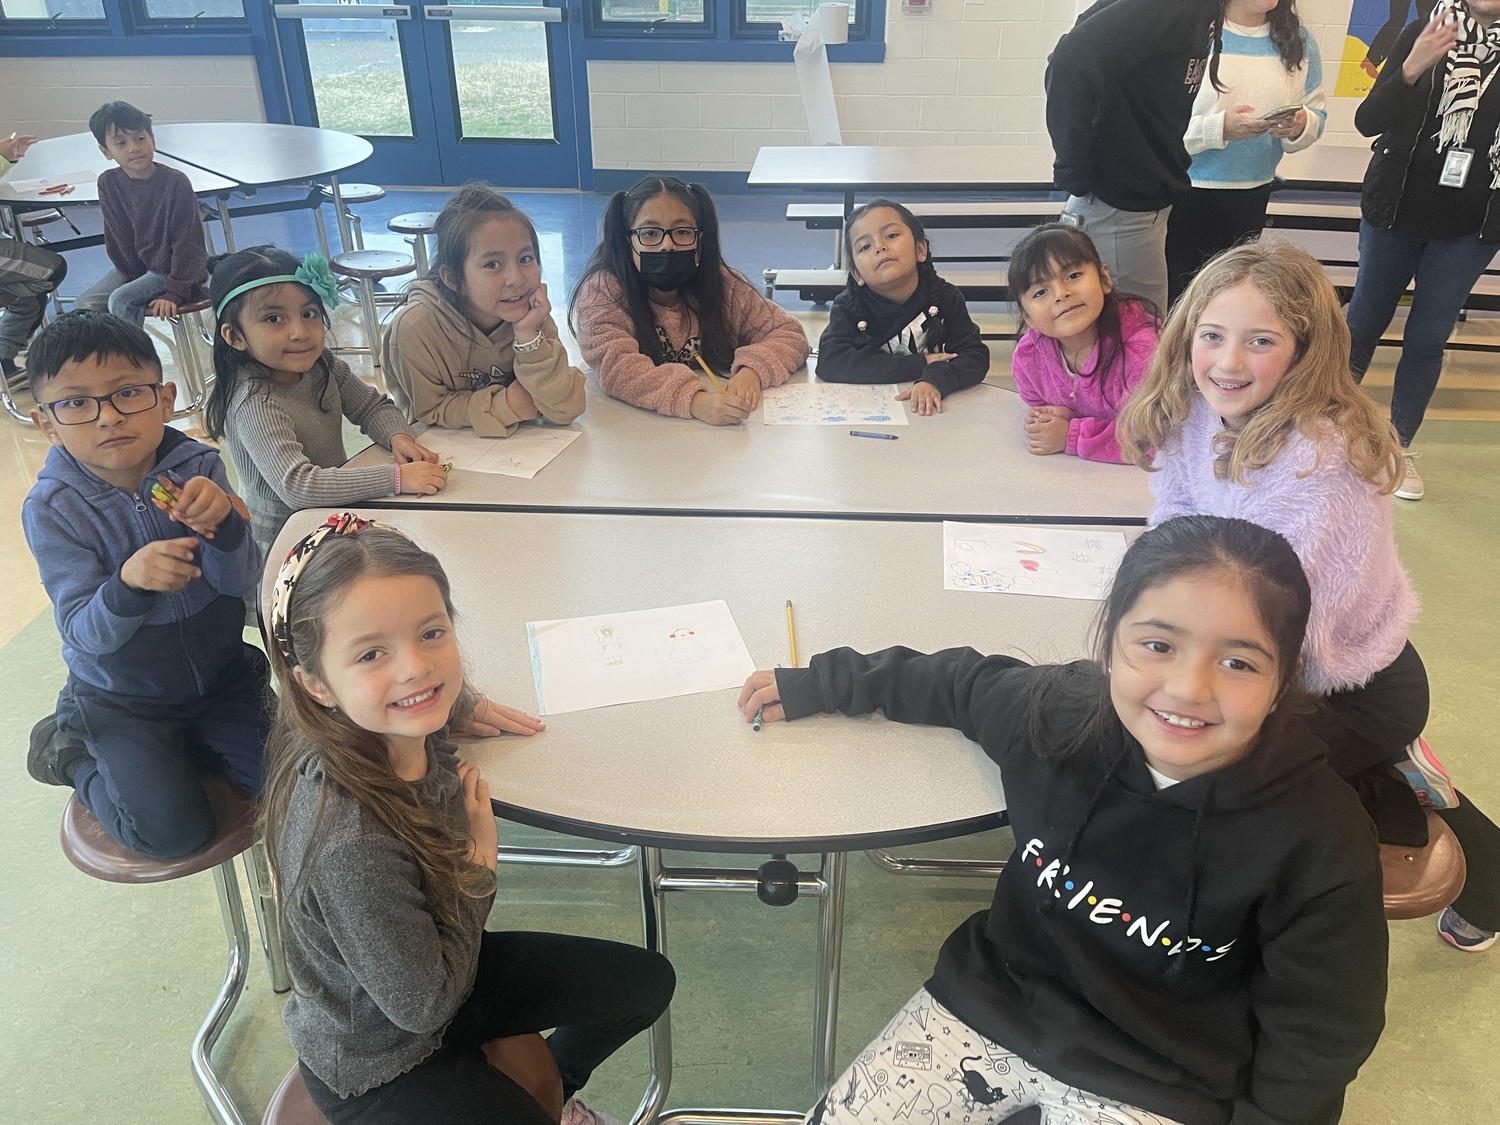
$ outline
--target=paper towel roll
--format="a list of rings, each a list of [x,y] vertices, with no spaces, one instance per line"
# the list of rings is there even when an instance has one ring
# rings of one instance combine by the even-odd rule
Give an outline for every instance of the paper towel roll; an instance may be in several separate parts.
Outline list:
[[[817,16],[820,21],[819,36],[825,45],[843,44],[848,42],[849,3],[822,3],[817,10]]]
[[[822,32],[826,8],[841,8],[847,21],[847,4],[827,4],[822,6],[801,32],[793,51],[793,58],[808,127],[810,143],[815,146],[842,145],[841,132]],[[837,28],[843,37],[840,41],[847,41],[847,22]]]

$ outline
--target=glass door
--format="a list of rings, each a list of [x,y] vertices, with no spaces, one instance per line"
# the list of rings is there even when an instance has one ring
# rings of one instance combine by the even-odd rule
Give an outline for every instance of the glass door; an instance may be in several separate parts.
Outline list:
[[[365,135],[376,149],[358,175],[383,184],[455,185],[473,177],[512,187],[577,187],[580,179],[569,39],[562,26],[563,10],[536,1],[512,5],[460,4],[278,3],[275,10],[296,122]]]

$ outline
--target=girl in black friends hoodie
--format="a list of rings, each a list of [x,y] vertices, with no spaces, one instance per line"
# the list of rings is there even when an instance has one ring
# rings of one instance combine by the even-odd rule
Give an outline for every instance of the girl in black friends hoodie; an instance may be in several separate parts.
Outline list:
[[[1296,674],[1311,595],[1297,556],[1280,535],[1242,520],[1191,515],[1149,530],[1126,551],[1102,614],[1097,659],[1044,667],[958,648],[926,656],[900,647],[867,656],[842,648],[814,657],[809,668],[756,672],[739,698],[748,722],[761,707],[766,721],[834,711],[957,728],[980,745],[1001,769],[1017,846],[988,909],[973,916],[946,940],[931,978],[813,1109],[810,1123],[900,1125],[916,1120],[990,1123],[1032,1104],[1044,1107],[1043,1120],[1140,1125],[1322,1125],[1338,1121],[1346,1089],[1383,1028],[1387,951],[1378,850],[1368,817],[1297,716]]]

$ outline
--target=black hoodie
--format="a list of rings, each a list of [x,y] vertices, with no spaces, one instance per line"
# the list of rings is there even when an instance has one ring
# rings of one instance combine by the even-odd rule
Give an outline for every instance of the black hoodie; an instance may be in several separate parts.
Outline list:
[[[961,291],[934,273],[906,302],[898,304],[864,288],[856,294],[847,289],[832,302],[829,321],[819,341],[817,378],[829,382],[876,384],[923,381],[933,384],[944,397],[983,381],[991,362],[991,354],[969,313]],[[928,364],[926,354],[951,353],[958,358]]]
[[[1183,142],[1197,88],[1205,79],[1214,21],[1220,10],[1220,0],[1101,0],[1079,16],[1074,28],[1059,39],[1050,58],[1046,76],[1048,128],[1055,153],[1054,184],[1074,196],[1094,194],[1107,205],[1127,211],[1155,211],[1170,205],[1191,186],[1187,171],[1191,161]]]
[[[826,710],[855,715],[881,710],[894,721],[956,727],[1000,765],[1016,846],[988,910],[974,915],[946,939],[927,989],[976,1031],[1066,1084],[1192,1125],[1320,1125],[1339,1121],[1345,1088],[1377,1042],[1384,1023],[1387,949],[1379,857],[1370,821],[1350,788],[1325,764],[1322,744],[1303,734],[1264,744],[1235,764],[1157,791],[1139,745],[1115,720],[1097,751],[1044,760],[1031,747],[1027,710],[1041,678],[1058,672],[962,648],[926,655],[897,647],[868,656],[844,648],[815,656],[807,669],[776,671],[788,719]],[[1063,699],[1046,710],[1050,730],[1077,729],[1101,694],[1101,673],[1091,661],[1065,668]]]

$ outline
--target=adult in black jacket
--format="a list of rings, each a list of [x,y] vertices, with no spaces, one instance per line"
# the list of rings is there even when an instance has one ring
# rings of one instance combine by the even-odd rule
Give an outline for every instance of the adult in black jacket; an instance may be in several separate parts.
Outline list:
[[[828,325],[820,338],[816,374],[822,381],[865,384],[914,383],[899,398],[910,401],[919,414],[941,413],[941,401],[952,393],[982,382],[992,358],[959,290],[936,274],[924,228],[908,207],[880,198],[855,209],[845,227],[846,260],[852,263],[846,289],[833,301]]]
[[[1395,376],[1390,416],[1407,455],[1403,480],[1395,496],[1419,500],[1426,490],[1408,452],[1439,379],[1445,345],[1467,297],[1500,246],[1500,208],[1494,205],[1500,181],[1500,152],[1493,151],[1500,122],[1500,89],[1489,89],[1500,63],[1500,0],[1448,0],[1428,19],[1416,20],[1400,34],[1373,88],[1356,112],[1355,123],[1361,134],[1378,137],[1363,186],[1358,278],[1348,310],[1353,372],[1361,380],[1407,286],[1415,278],[1416,284]]]
[[[1074,28],[1059,40],[1050,58],[1046,78],[1048,127],[1055,153],[1054,184],[1070,196],[1065,208],[1091,234],[1118,288],[1167,308],[1168,286],[1165,247],[1168,216],[1174,199],[1190,190],[1189,159],[1183,140],[1221,14],[1222,0],[1100,0],[1079,16]]]
[[[1311,595],[1292,546],[1274,532],[1242,520],[1191,515],[1168,521],[1137,539],[1118,568],[1105,611],[1096,660],[1046,667],[958,648],[929,656],[896,647],[867,657],[845,648],[815,656],[807,668],[755,673],[740,696],[743,713],[770,721],[832,711],[957,728],[999,765],[1017,850],[997,883],[991,908],[968,919],[945,941],[932,977],[841,1078],[809,1120],[824,1125],[901,1125],[928,1120],[1002,1119],[1004,1110],[1042,1104],[1045,1119],[1164,1125],[1328,1125],[1339,1120],[1345,1091],[1383,1028],[1387,948],[1378,852],[1369,818],[1300,720],[1294,687]]]

